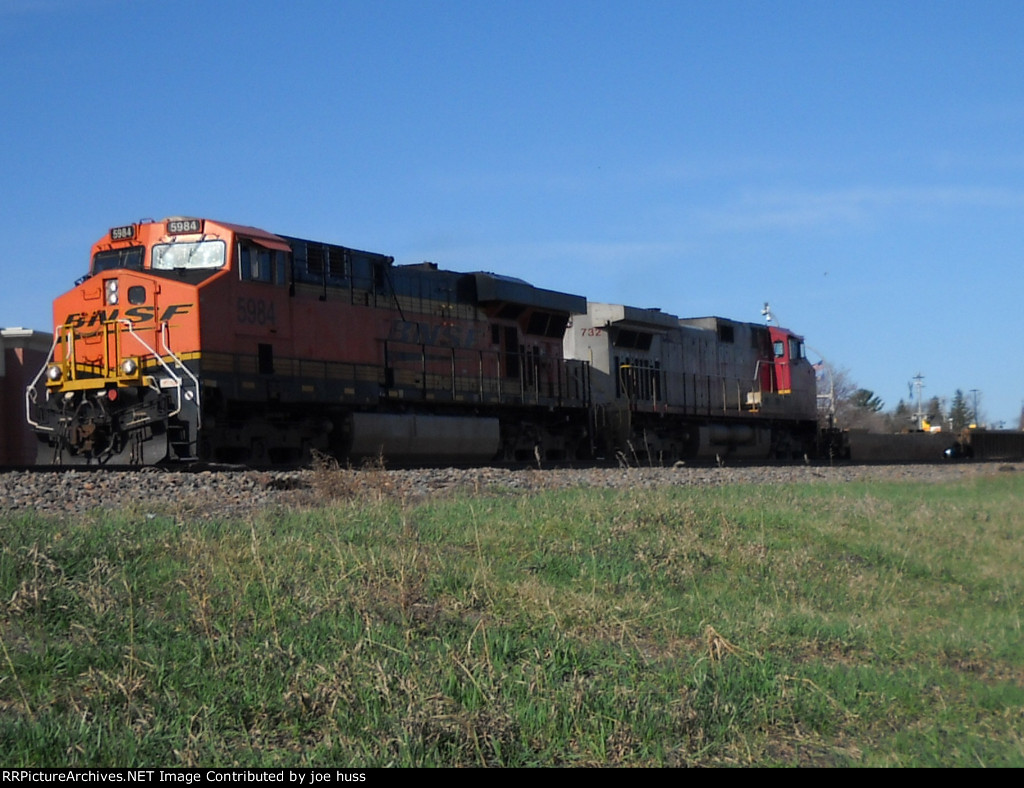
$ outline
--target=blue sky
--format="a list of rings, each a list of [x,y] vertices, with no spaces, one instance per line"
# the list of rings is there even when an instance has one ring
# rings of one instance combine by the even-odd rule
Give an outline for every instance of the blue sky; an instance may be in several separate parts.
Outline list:
[[[8,240],[0,254],[0,325],[50,330],[50,301],[86,270],[90,245],[112,225],[179,214],[206,216],[391,254],[399,264],[431,260],[451,270],[491,270],[596,300],[658,307],[681,316],[716,315],[757,322],[765,300],[783,324],[805,335],[815,357],[824,357],[893,407],[921,372],[927,398],[978,389],[982,414],[1015,427],[1024,397],[1022,266],[1024,255],[1024,2],[1007,1],[643,0],[445,0],[309,1],[0,0],[0,234]]]

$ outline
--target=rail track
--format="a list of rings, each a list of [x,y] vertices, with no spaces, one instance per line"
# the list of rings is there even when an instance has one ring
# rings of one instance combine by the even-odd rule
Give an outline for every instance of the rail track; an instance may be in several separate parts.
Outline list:
[[[318,507],[351,500],[386,501],[410,505],[438,495],[524,495],[572,488],[637,491],[667,486],[708,487],[735,484],[841,484],[871,481],[950,483],[983,476],[1024,471],[1024,463],[990,462],[950,462],[946,463],[744,465],[683,466],[671,468],[497,468],[367,469],[217,470],[111,470],[101,473],[79,467],[71,469],[38,468],[0,470],[0,517],[35,515],[76,518],[94,511],[117,512],[140,517],[169,516],[184,520],[252,518],[284,509]]]

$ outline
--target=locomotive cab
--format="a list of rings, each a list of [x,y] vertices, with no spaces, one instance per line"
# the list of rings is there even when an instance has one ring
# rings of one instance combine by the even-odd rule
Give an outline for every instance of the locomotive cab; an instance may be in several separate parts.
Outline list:
[[[753,410],[769,415],[802,416],[809,418],[816,412],[816,383],[813,367],[807,359],[803,338],[784,328],[770,325],[767,329],[771,343],[770,356],[759,361],[757,374],[760,385],[759,390],[748,397],[748,403]]]

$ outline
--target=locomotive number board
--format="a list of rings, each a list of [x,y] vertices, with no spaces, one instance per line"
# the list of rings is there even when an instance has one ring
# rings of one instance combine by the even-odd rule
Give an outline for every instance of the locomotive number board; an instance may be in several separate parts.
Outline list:
[[[109,233],[112,241],[134,240],[136,233],[136,229],[135,225],[124,226],[111,228]]]
[[[203,220],[199,219],[176,219],[167,221],[166,226],[166,234],[175,235],[197,233],[203,232]]]

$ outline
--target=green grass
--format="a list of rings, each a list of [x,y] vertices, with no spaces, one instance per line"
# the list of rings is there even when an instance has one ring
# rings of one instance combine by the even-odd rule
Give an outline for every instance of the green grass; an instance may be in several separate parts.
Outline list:
[[[335,501],[310,513],[269,512],[252,521],[198,521],[131,511],[72,519],[0,516],[0,762],[10,766],[162,765],[539,766],[561,765],[1024,766],[1023,476],[1000,474],[946,486],[913,483],[686,488],[625,492],[584,490],[451,498],[411,504],[373,495]]]

